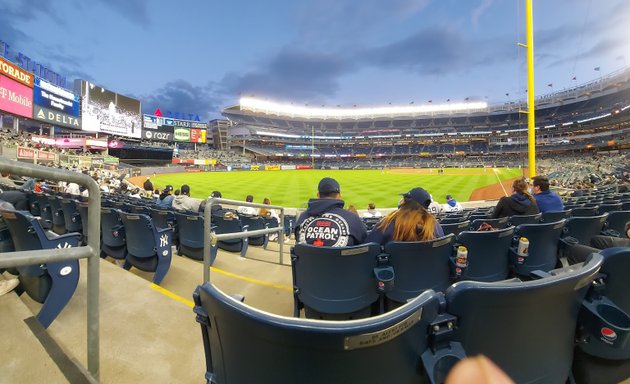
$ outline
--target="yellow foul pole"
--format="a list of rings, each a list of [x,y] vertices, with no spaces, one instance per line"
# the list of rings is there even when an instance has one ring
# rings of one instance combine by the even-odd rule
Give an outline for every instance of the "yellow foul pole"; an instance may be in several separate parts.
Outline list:
[[[527,57],[528,79],[528,149],[528,155],[529,175],[530,179],[536,176],[535,151],[535,103],[534,80],[534,47],[533,24],[533,0],[526,0],[526,41]]]

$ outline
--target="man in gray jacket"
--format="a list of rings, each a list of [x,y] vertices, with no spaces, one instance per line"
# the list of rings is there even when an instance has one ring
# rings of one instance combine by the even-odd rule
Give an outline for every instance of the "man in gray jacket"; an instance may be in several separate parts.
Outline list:
[[[190,197],[190,187],[185,184],[181,186],[181,191],[180,195],[175,197],[173,201],[172,206],[175,210],[182,211],[187,211],[198,212],[202,200],[197,198]]]

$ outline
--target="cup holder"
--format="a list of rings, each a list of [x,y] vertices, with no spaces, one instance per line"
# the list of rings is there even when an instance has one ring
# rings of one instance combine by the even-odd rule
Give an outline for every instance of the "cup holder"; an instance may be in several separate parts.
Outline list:
[[[630,328],[630,317],[623,311],[618,308],[618,307],[607,304],[599,304],[595,307],[597,312],[603,320],[611,325],[616,328]]]
[[[433,379],[435,383],[444,383],[447,376],[450,371],[461,359],[456,356],[451,355],[447,355],[440,358],[436,363],[434,367],[433,375]]]
[[[377,286],[377,290],[380,292],[387,292],[391,291],[394,287],[395,274],[392,267],[379,267],[374,269],[374,274],[376,278]]]

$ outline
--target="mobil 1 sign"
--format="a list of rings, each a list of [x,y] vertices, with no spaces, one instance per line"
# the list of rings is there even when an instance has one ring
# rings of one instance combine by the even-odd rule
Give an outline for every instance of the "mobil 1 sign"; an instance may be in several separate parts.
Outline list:
[[[36,77],[34,83],[33,91],[34,119],[61,126],[80,129],[80,110],[79,97],[72,92]]]

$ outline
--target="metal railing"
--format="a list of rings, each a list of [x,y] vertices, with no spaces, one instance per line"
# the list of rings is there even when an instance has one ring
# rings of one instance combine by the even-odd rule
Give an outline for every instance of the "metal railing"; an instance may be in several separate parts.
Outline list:
[[[94,379],[98,381],[100,372],[100,366],[99,353],[100,349],[99,330],[99,278],[100,246],[100,189],[96,182],[89,176],[81,173],[14,161],[0,158],[0,172],[50,180],[73,182],[86,187],[89,191],[88,230],[88,245],[74,248],[22,251],[3,253],[0,259],[0,268],[7,268],[59,261],[76,260],[84,258],[88,258],[87,277],[87,356],[88,370]]]
[[[216,245],[218,241],[243,238],[263,235],[278,232],[279,256],[279,264],[283,264],[284,226],[284,207],[257,203],[251,203],[242,201],[218,198],[207,198],[204,214],[204,246],[203,253],[204,275],[203,279],[204,283],[209,281],[210,265],[210,250],[212,245]],[[211,231],[212,206],[221,203],[225,204],[258,208],[263,208],[280,210],[278,227],[259,230],[237,232],[222,234],[217,234]]]

